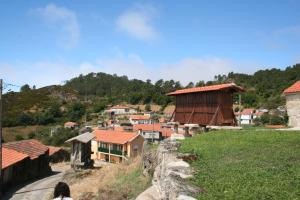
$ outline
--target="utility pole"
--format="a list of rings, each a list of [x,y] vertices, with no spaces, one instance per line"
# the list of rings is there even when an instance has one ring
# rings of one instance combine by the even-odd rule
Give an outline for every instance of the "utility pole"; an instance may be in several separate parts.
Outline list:
[[[238,125],[241,126],[241,94],[239,94],[239,106],[238,117],[239,115],[238,120],[239,120]]]
[[[3,181],[2,174],[2,95],[3,85],[3,81],[4,80],[0,79],[0,200],[2,196],[2,179]]]

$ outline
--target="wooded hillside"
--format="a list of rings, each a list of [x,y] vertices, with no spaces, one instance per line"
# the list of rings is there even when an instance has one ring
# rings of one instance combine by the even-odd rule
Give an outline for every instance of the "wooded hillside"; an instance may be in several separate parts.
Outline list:
[[[206,82],[201,80],[196,83],[190,82],[187,86],[182,86],[179,81],[171,80],[159,80],[153,83],[149,80],[145,81],[134,79],[130,80],[125,76],[120,76],[101,73],[91,73],[87,75],[81,75],[68,81],[62,86],[50,86],[38,89],[31,89],[28,85],[24,86],[22,92],[10,92],[4,95],[3,112],[3,126],[10,126],[32,124],[45,124],[68,120],[78,120],[86,112],[101,112],[107,105],[116,104],[123,102],[127,102],[131,104],[148,104],[152,103],[165,106],[173,102],[173,98],[165,95],[167,93],[182,88],[215,84],[233,82],[244,87],[247,91],[242,95],[243,107],[257,107],[274,108],[285,104],[285,99],[282,94],[283,90],[291,85],[298,80],[300,80],[300,64],[298,64],[283,70],[275,69],[259,70],[252,75],[236,73],[232,72],[226,75],[216,75],[214,80]]]

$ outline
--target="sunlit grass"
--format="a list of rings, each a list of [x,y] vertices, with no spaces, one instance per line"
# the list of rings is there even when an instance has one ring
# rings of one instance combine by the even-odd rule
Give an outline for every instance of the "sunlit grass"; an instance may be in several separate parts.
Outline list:
[[[196,136],[184,141],[180,151],[187,152],[193,152],[199,155],[199,159],[191,165],[197,170],[192,182],[204,190],[198,197],[200,199],[300,199],[300,132],[281,132],[269,130],[254,130],[234,131],[218,131]]]

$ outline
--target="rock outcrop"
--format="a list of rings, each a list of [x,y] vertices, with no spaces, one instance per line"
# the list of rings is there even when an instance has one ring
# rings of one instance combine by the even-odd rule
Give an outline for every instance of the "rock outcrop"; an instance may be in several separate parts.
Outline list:
[[[189,164],[183,160],[193,160],[197,158],[193,155],[191,156],[184,154],[178,154],[177,150],[180,146],[179,142],[171,140],[164,140],[159,146],[154,160],[150,161],[149,155],[145,161],[145,167],[146,171],[151,171],[150,168],[155,167],[154,173],[153,175],[152,186],[138,196],[135,200],[194,200],[193,196],[194,196],[201,191],[199,189],[189,185],[187,179],[191,177],[193,172]],[[152,165],[155,163],[155,166]],[[151,165],[148,164],[151,163]]]

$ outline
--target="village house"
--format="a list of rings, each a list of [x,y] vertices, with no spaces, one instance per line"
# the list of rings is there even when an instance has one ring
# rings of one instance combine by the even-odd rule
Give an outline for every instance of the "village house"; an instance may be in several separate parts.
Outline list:
[[[79,128],[79,124],[75,122],[67,122],[64,124],[64,128],[74,129],[78,129]]]
[[[30,178],[39,177],[47,174],[51,172],[51,169],[49,165],[49,148],[38,141],[33,139],[29,140],[25,140],[14,142],[5,143],[4,142],[3,147],[10,150],[13,150],[22,154],[29,156],[30,160],[29,165],[29,170],[28,175]]]
[[[239,92],[243,92],[244,89],[232,83],[223,84],[200,87],[191,88],[179,90],[166,94],[170,96],[175,96],[176,100],[175,106],[175,110],[172,117],[174,117],[174,121],[183,124],[198,124],[201,126],[213,125],[218,126],[227,126],[237,125],[233,110],[233,93]]]
[[[160,125],[162,124],[156,123],[154,124],[139,124],[133,125],[133,130],[138,132],[141,136],[143,136],[146,141],[151,142],[160,141],[169,137],[170,137],[173,132],[170,128],[165,128]]]
[[[300,80],[298,81],[288,88],[284,90],[283,94],[285,95],[286,99],[286,105],[287,113],[289,117],[289,120],[288,125],[292,127],[300,127]]]
[[[93,163],[91,159],[91,153],[92,155],[91,148],[91,140],[96,137],[95,136],[93,133],[88,132],[81,134],[66,141],[66,143],[71,143],[71,154],[70,159],[71,167],[75,169],[80,168],[85,168],[92,167],[93,165]]]
[[[135,124],[150,124],[152,123],[152,119],[151,119],[150,115],[130,115],[129,119],[130,123],[134,125]]]
[[[92,159],[105,161],[107,162],[120,163],[129,158],[134,157],[142,153],[143,148],[144,138],[137,133],[131,132],[120,131],[108,130],[96,130],[92,133],[94,133],[95,137],[92,142],[92,153],[93,151]]]
[[[254,115],[255,113],[255,109],[251,108],[246,108],[245,110],[244,108],[240,114],[241,125],[248,125],[253,124],[253,120],[255,119]]]
[[[109,110],[105,111],[108,112],[111,116],[116,115],[123,115],[136,114],[137,112],[137,110],[128,106],[120,105],[115,105],[117,106],[112,106]]]
[[[2,147],[2,168],[1,166],[2,174],[2,179],[3,189],[8,188],[12,185],[16,185],[20,183],[29,179],[30,178],[29,174],[30,164],[30,159],[28,155],[26,154],[21,153],[12,149],[7,149],[9,148]]]

